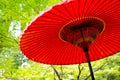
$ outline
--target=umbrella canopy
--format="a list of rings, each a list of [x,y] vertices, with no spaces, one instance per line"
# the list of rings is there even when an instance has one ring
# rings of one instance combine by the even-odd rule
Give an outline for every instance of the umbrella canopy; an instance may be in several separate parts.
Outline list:
[[[48,10],[39,15],[36,19],[31,22],[24,31],[20,39],[20,47],[22,51],[26,56],[32,60],[40,63],[51,64],[63,65],[72,64],[78,64],[87,62],[87,61],[84,48],[87,46],[89,48],[88,52],[90,59],[90,61],[93,61],[101,59],[114,54],[120,51],[120,0],[68,0],[54,6]]]

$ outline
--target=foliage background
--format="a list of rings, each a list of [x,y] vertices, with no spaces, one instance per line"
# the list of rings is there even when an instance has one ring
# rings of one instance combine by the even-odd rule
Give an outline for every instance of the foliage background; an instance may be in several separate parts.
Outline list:
[[[0,0],[0,80],[54,80],[56,77],[56,80],[58,80],[57,76],[54,76],[54,72],[52,67],[49,65],[42,64],[38,63],[36,63],[26,58],[22,53],[19,48],[19,38],[22,32],[25,28],[27,24],[29,24],[32,19],[39,14],[44,10],[48,8],[56,3],[63,1],[61,0]],[[112,56],[98,61],[92,62],[93,67],[96,80],[120,80],[120,55],[119,53]],[[54,67],[56,68],[63,80],[77,80],[78,74],[78,65],[74,65],[58,66],[55,65]],[[89,70],[87,64],[81,64],[80,67],[81,74],[80,75],[80,80],[90,80],[89,75]]]

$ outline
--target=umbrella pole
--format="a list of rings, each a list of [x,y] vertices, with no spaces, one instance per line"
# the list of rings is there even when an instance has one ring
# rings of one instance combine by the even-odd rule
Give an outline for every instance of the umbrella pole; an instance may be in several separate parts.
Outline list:
[[[85,53],[87,60],[90,72],[91,78],[93,80],[95,80],[92,67],[90,60],[90,58],[88,52],[88,46],[84,46],[83,49]],[[83,33],[83,29],[81,28],[80,30],[82,38],[83,38],[83,42],[85,42],[84,34]]]
[[[92,80],[95,80],[93,71],[92,66],[90,60],[90,58],[88,52],[88,47],[85,47],[84,50],[88,63],[89,68],[91,77]]]

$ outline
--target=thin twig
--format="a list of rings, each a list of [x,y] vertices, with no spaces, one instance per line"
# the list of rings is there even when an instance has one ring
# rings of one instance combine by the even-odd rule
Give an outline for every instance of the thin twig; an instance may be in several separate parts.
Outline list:
[[[56,80],[55,74],[55,70],[54,73],[54,80]]]
[[[81,70],[80,68],[81,64],[79,64],[78,67],[79,72],[77,78],[77,80],[80,80],[80,75],[84,67],[83,66]]]
[[[62,80],[57,70],[51,65],[51,66],[56,74],[59,80]]]
[[[2,34],[0,34],[1,36],[11,40],[15,41],[17,45],[19,44],[17,40],[10,37],[6,36]]]
[[[61,78],[63,78],[63,69],[62,65],[60,66],[61,70]]]

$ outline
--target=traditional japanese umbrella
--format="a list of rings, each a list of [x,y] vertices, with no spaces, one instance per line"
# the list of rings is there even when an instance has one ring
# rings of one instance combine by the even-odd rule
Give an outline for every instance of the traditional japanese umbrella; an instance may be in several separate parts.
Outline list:
[[[94,77],[90,61],[93,61],[101,59],[114,54],[120,51],[120,0],[67,0],[63,2],[54,6],[48,10],[39,15],[38,17],[29,24],[22,35],[20,39],[20,47],[22,51],[27,57],[36,62],[47,64],[57,65],[61,65],[78,64],[88,62],[90,71],[91,72],[92,80],[94,80]]]

